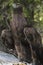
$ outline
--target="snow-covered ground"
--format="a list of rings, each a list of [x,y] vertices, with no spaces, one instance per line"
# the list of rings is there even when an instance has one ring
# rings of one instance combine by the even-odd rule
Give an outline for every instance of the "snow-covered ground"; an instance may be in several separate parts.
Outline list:
[[[14,65],[18,64],[22,65],[20,61],[19,63],[19,61],[16,57],[11,54],[10,54],[0,51],[0,65]],[[28,64],[27,62],[27,65],[31,65],[33,64]]]

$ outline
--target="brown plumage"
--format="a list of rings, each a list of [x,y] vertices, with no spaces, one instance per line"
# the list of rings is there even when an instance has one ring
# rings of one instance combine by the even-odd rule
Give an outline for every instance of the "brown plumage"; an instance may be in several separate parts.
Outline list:
[[[13,43],[13,48],[15,48],[17,53],[17,55],[20,60],[20,61],[24,61],[29,63],[32,62],[32,55],[34,60],[34,58],[37,58],[40,62],[40,52],[42,44],[41,43],[41,37],[39,33],[32,27],[25,27],[27,26],[27,22],[24,17],[22,11],[20,12],[21,11],[17,8],[16,8],[18,11],[17,10],[15,14],[15,10],[12,17],[12,21],[10,23],[12,34],[14,42]],[[26,33],[26,37],[25,35]],[[34,57],[33,55],[34,53]],[[20,7],[20,9],[21,9],[21,8]],[[28,39],[28,40],[27,41],[27,39]],[[11,42],[11,44],[12,44],[12,43]],[[38,52],[37,53],[37,51],[38,51]],[[42,60],[42,59],[41,58],[41,60]]]
[[[24,28],[27,24],[27,21],[26,23],[24,16],[23,18],[23,14],[14,14],[14,17],[12,22],[10,22],[11,27],[12,31],[14,34],[13,34],[15,42],[15,46],[18,56],[19,59],[22,60],[26,60],[26,54],[25,49],[21,42],[21,36],[23,39],[22,34],[24,32],[22,32]],[[24,24],[24,22],[25,22],[25,23]]]
[[[17,53],[15,49],[13,37],[11,31],[8,29],[3,29],[1,35],[2,40],[4,45],[5,45],[6,49],[6,52],[11,53],[16,56],[17,56]]]
[[[32,27],[28,27],[24,28],[25,39],[26,37],[27,39],[25,40],[27,40],[30,45],[31,43],[32,49],[32,55],[33,55],[35,51],[36,59],[39,60],[40,63],[43,64],[43,53],[42,48],[43,48],[42,46],[42,42],[40,34],[36,31],[37,30]],[[33,57],[34,59],[34,56]]]

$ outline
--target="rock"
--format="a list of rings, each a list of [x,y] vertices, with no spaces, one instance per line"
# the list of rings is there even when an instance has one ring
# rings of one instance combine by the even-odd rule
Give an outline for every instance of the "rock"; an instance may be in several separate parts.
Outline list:
[[[11,54],[10,54],[0,51],[0,65],[16,65],[14,64],[18,65],[16,64],[22,65],[26,65],[24,61],[24,63],[20,62],[19,61],[16,57]],[[27,65],[32,65],[32,63],[30,64],[27,63]]]

